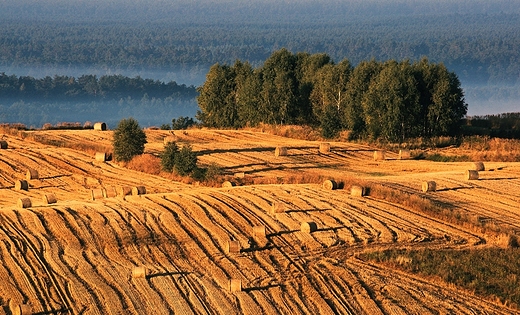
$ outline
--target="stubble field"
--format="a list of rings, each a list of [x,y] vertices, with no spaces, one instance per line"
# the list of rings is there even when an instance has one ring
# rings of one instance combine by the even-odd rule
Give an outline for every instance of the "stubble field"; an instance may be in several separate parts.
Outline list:
[[[92,153],[43,143],[93,144],[110,147],[113,132],[88,130],[33,131],[30,137],[5,135],[9,147],[0,152],[0,314],[23,308],[37,314],[376,314],[516,314],[517,310],[432,278],[424,278],[361,259],[361,253],[392,248],[464,249],[503,246],[500,236],[485,233],[471,225],[456,224],[428,215],[402,202],[391,202],[371,196],[353,197],[350,193],[350,184],[376,183],[389,189],[428,199],[492,226],[510,231],[520,231],[520,162],[486,162],[478,180],[466,181],[463,173],[474,165],[467,162],[434,162],[423,160],[399,160],[397,152],[387,152],[384,161],[373,161],[374,147],[350,143],[331,142],[331,153],[318,153],[319,142],[290,139],[256,131],[189,130],[177,135],[179,144],[191,143],[201,165],[217,164],[227,175],[235,174],[264,183],[222,188],[176,182],[162,177],[130,170],[111,162],[96,161]],[[166,131],[148,130],[146,152],[157,155],[162,149]],[[289,178],[329,178],[345,184],[335,191],[324,189],[320,183],[289,183]],[[37,170],[38,178],[28,180],[28,190],[16,190],[17,180],[25,179],[27,169]],[[119,188],[144,186],[147,194],[122,196],[118,194]],[[420,188],[423,181],[436,181],[437,192],[423,193]],[[274,156],[277,145],[289,148],[286,156]],[[31,206],[23,207],[17,204],[22,198],[30,198]],[[317,229],[311,233],[300,229],[308,222]],[[55,195],[57,203],[48,204],[41,198]],[[238,244],[238,252],[228,249]]]

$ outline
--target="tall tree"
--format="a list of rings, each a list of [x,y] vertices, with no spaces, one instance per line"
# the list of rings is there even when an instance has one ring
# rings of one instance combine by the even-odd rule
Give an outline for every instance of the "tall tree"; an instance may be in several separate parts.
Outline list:
[[[330,64],[324,65],[317,73],[313,91],[310,97],[312,104],[314,118],[320,121],[325,108],[329,106],[334,106],[339,117],[344,116],[343,113],[347,105],[346,104],[347,99],[346,95],[348,82],[352,71],[352,67],[350,63],[346,58],[336,65]]]
[[[366,130],[365,114],[362,103],[365,94],[369,89],[369,87],[373,79],[378,75],[382,68],[382,64],[374,60],[364,61],[354,68],[347,84],[346,99],[343,115],[344,126],[351,131],[351,137],[355,138],[361,136]]]
[[[319,73],[323,67],[334,65],[329,55],[322,53],[315,54],[303,53],[299,53],[296,55],[297,61],[296,75],[298,82],[298,92],[299,96],[298,107],[297,109],[298,123],[312,123],[316,121],[315,117],[313,117],[313,105],[311,100],[311,96],[319,79]]]
[[[365,95],[362,102],[367,131],[370,137],[374,139],[381,138],[394,142],[397,141],[403,142],[406,138],[419,136],[420,124],[420,114],[419,95],[416,85],[417,85],[412,68],[407,61],[399,63],[395,61],[389,61],[383,65],[383,68],[377,77],[371,83],[369,89]]]
[[[134,156],[142,154],[144,151],[145,144],[147,144],[146,135],[134,118],[130,118],[126,119],[122,119],[115,130],[113,136],[113,142],[114,156],[115,160],[126,162],[130,161]]]
[[[199,95],[197,98],[200,110],[197,117],[203,124],[209,127],[235,127],[238,122],[237,115],[236,97],[235,88],[235,75],[231,66],[215,64],[210,69],[206,76],[206,80],[202,86],[198,88]]]
[[[297,111],[298,99],[298,83],[295,72],[296,66],[296,57],[286,49],[282,49],[273,53],[265,62],[261,70],[262,74],[262,90],[263,106],[265,106],[265,112],[269,114],[264,121],[273,124],[290,124],[294,122]]]
[[[447,70],[443,64],[437,65],[438,77],[435,82],[432,97],[432,103],[428,111],[428,117],[429,135],[433,136],[450,135],[454,135],[459,131],[460,125],[460,120],[467,114],[467,105],[464,100],[464,95],[460,85],[460,82],[456,74]]]

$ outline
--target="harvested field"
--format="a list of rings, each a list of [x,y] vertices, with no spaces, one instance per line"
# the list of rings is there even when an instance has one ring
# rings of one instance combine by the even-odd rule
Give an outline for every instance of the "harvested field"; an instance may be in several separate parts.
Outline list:
[[[359,259],[359,253],[390,248],[460,249],[502,245],[496,235],[488,231],[500,229],[520,233],[520,163],[486,162],[486,170],[479,172],[479,180],[467,181],[463,175],[472,163],[442,163],[420,160],[400,160],[398,152],[385,151],[385,161],[373,161],[374,148],[350,143],[329,143],[335,149],[326,154],[318,154],[319,142],[290,139],[252,131],[189,130],[176,136],[178,143],[191,143],[201,165],[217,164],[229,176],[242,172],[257,180],[275,179],[272,184],[213,187],[183,184],[160,177],[129,170],[112,162],[96,163],[92,153],[79,150],[82,144],[94,143],[109,148],[112,132],[81,131],[36,131],[25,137],[6,136],[10,149],[0,151],[0,312],[14,305],[30,304],[33,313],[44,314],[352,314],[520,314],[518,310],[440,281],[434,281]],[[368,194],[361,199],[350,195],[350,183],[376,183],[392,190],[424,198],[461,212],[483,225],[458,224],[430,216],[404,203],[388,201]],[[156,154],[162,150],[167,131],[149,130],[146,152]],[[15,181],[24,178],[27,169],[38,170],[39,178],[30,180],[28,190],[14,190]],[[145,187],[147,193],[120,198],[120,187]],[[315,182],[285,183],[283,179],[303,173]],[[346,184],[334,190],[322,189],[323,178]],[[436,181],[436,191],[422,193],[423,181]],[[274,148],[281,145],[288,148],[287,156],[274,156]],[[20,198],[31,198],[32,206],[25,208],[17,207]],[[312,233],[301,231],[302,223],[314,222]],[[102,197],[90,200],[93,189],[106,192]],[[55,203],[44,202],[43,195],[53,195]],[[68,146],[54,146],[47,143],[66,141]],[[230,252],[229,247],[238,243],[239,250]],[[273,205],[284,211],[272,211]]]

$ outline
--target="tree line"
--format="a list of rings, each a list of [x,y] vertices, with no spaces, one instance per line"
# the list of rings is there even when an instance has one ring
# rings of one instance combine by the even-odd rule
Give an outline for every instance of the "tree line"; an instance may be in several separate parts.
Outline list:
[[[391,60],[384,62],[373,60],[360,62],[355,68],[346,58],[337,64],[326,54],[292,53],[285,48],[272,53],[262,66],[255,68],[248,63],[238,60],[232,65],[216,64],[211,67],[203,85],[199,87],[197,101],[200,109],[196,116],[205,126],[220,128],[238,128],[261,123],[274,124],[306,124],[321,127],[323,136],[329,138],[336,136],[341,130],[349,130],[351,138],[379,139],[396,142],[416,137],[430,137],[456,134],[467,111],[467,107],[458,77],[442,64],[435,64],[424,58],[417,62]]]
[[[170,97],[193,99],[197,94],[195,86],[178,85],[175,81],[165,83],[158,80],[144,79],[138,76],[134,78],[118,75],[104,75],[98,78],[96,75],[83,75],[77,78],[69,76],[62,76],[56,75],[53,77],[47,76],[43,78],[39,79],[29,76],[6,75],[3,71],[0,75],[0,95],[3,100],[8,99],[22,100],[27,101],[44,99],[73,101],[76,100],[118,100],[127,98],[134,99],[140,99],[144,97],[162,99]]]
[[[492,115],[476,116],[469,117],[463,127],[463,135],[476,135],[503,138],[516,139],[520,139],[520,112],[514,112],[512,113],[505,113]]]
[[[123,117],[131,116],[148,125],[155,125],[167,122],[173,117],[184,116],[193,116],[197,108],[195,98],[198,93],[194,86],[179,85],[173,81],[166,83],[157,80],[145,79],[139,77],[131,78],[120,75],[107,75],[99,77],[92,75],[83,75],[77,78],[68,76],[49,76],[39,79],[28,76],[7,75],[0,72],[0,121],[7,123],[22,123],[34,127],[65,122],[92,121],[102,120],[113,126]]]
[[[246,22],[231,14],[225,24],[216,20],[212,22],[182,23],[174,19],[153,23],[114,21],[100,23],[64,21],[0,21],[0,66],[39,66],[43,65],[90,66],[129,69],[153,68],[158,69],[185,67],[206,67],[217,62],[233,63],[237,58],[259,66],[273,51],[286,46],[290,51],[327,52],[337,61],[347,56],[354,65],[369,57],[379,60],[402,59],[420,60],[423,55],[437,62],[441,61],[467,81],[475,81],[479,83],[517,82],[520,69],[520,35],[516,30],[520,22],[520,15],[516,13],[474,14],[417,15],[390,17],[356,19],[350,16],[337,16],[328,11],[328,17],[320,20],[313,19],[310,13],[300,15],[301,19],[289,21],[284,19]]]

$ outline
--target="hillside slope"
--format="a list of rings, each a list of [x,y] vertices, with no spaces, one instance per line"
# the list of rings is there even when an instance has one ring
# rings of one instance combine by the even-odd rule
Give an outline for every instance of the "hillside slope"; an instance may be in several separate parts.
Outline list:
[[[494,245],[494,238],[466,228],[431,218],[404,205],[367,196],[363,198],[352,197],[348,189],[326,190],[319,183],[301,184],[270,184],[215,188],[173,182],[164,178],[128,170],[110,162],[97,162],[92,155],[68,148],[44,145],[28,139],[43,137],[56,142],[110,144],[111,132],[81,131],[37,131],[30,137],[4,136],[10,147],[0,151],[0,296],[0,315],[16,305],[29,304],[33,313],[110,314],[499,314],[510,314],[519,312],[441,282],[424,279],[361,260],[357,255],[363,251],[390,248],[475,248]],[[289,139],[251,131],[190,130],[177,136],[180,143],[190,143],[199,154],[199,164],[217,163],[228,174],[243,172],[246,177],[274,178],[273,182],[283,182],[283,178],[303,173],[332,178],[377,182],[387,187],[434,199],[500,226],[516,230],[520,228],[520,163],[488,163],[477,181],[464,181],[463,173],[472,163],[442,163],[397,159],[397,154],[389,152],[385,161],[372,161],[373,148],[349,143],[331,143],[331,154],[318,154],[318,142]],[[161,151],[166,131],[147,131],[146,151],[153,154]],[[121,197],[110,193],[120,186],[131,187],[144,186],[147,194]],[[29,168],[37,170],[40,178],[28,180],[28,191],[15,189],[16,181],[22,179]],[[424,194],[419,190],[423,180],[436,180],[437,193]],[[314,222],[317,230],[310,234],[301,230],[302,223]],[[274,148],[282,145],[288,147],[288,155],[275,157]],[[32,207],[22,208],[16,204],[19,198],[31,198]],[[134,267],[144,267],[146,277],[132,277]],[[230,289],[230,280],[240,280],[242,289],[236,292]],[[56,197],[57,203],[45,204],[41,196],[51,194]],[[98,192],[105,188],[107,198],[98,196],[92,201],[92,191]],[[240,252],[229,252],[229,244],[241,246]],[[273,206],[283,212],[273,213]]]

